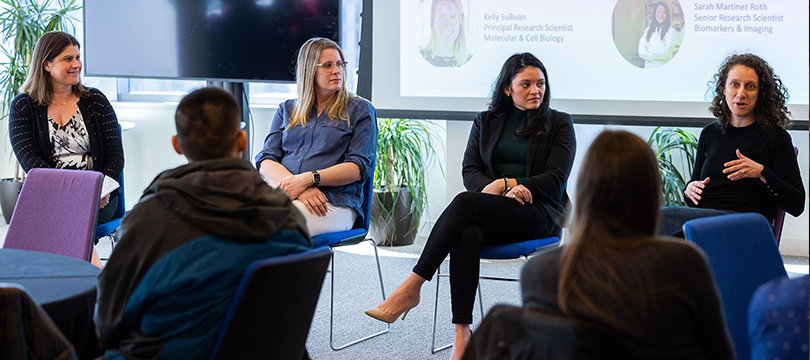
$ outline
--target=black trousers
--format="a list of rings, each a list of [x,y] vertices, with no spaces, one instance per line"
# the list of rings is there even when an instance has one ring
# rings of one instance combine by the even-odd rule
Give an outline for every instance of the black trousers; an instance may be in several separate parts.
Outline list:
[[[508,244],[551,236],[555,228],[553,220],[541,207],[534,204],[521,205],[513,199],[501,196],[474,192],[465,192],[457,195],[438,219],[431,232],[419,260],[413,270],[417,275],[430,280],[447,255],[450,254],[450,277],[453,324],[471,324],[476,290],[478,285],[480,252],[483,246]]]

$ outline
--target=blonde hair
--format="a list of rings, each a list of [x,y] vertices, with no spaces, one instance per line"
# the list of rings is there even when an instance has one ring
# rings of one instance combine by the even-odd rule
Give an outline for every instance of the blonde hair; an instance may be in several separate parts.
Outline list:
[[[69,46],[81,47],[75,37],[63,31],[51,31],[44,34],[38,39],[31,57],[31,62],[29,72],[25,81],[19,90],[22,93],[28,94],[37,105],[45,106],[50,104],[53,94],[53,87],[51,81],[50,73],[45,70],[44,66],[46,61],[51,62]],[[72,86],[72,92],[81,98],[87,98],[89,95],[89,89],[80,83]]]
[[[306,126],[307,118],[316,102],[315,95],[315,73],[319,70],[317,65],[323,50],[334,49],[338,51],[341,61],[345,61],[344,55],[338,44],[329,39],[316,37],[305,42],[299,50],[296,65],[296,79],[298,96],[290,120],[289,127]],[[345,78],[334,98],[327,103],[325,109],[327,116],[331,119],[341,119],[350,124],[347,108],[351,95],[346,88]]]
[[[431,8],[431,17],[430,21],[431,31],[431,36],[427,44],[423,49],[432,56],[434,56],[438,53],[441,40],[439,40],[435,30],[435,24],[436,10],[439,3],[443,1],[451,3],[455,6],[460,16],[459,23],[459,33],[453,43],[452,50],[454,61],[454,66],[460,66],[466,63],[468,59],[466,44],[466,33],[465,31],[466,17],[463,10],[461,2],[458,0],[433,0]]]

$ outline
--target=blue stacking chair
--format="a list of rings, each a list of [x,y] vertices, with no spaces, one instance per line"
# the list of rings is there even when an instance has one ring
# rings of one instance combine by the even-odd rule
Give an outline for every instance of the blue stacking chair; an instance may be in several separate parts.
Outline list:
[[[282,256],[256,261],[250,264],[243,275],[222,325],[210,356],[210,360],[229,359],[260,359],[264,358],[285,359],[302,359],[306,352],[305,345],[332,251],[327,248],[312,251]]]
[[[113,218],[108,222],[101,224],[96,227],[95,235],[97,239],[108,235],[114,232],[119,227],[121,220],[126,213],[124,187],[124,175],[122,170],[118,180],[120,187],[120,193],[118,196],[118,203]]]
[[[351,245],[356,245],[365,241],[370,242],[373,248],[377,267],[383,302],[386,297],[383,282],[379,258],[375,240],[367,237],[369,225],[371,199],[373,195],[372,189],[373,179],[373,173],[366,181],[363,187],[363,195],[362,210],[365,215],[361,221],[359,216],[352,230],[329,233],[315,236],[311,239],[315,248],[328,246],[332,248]],[[374,337],[387,333],[390,328],[390,324],[387,324],[385,329],[363,337],[340,346],[335,346],[333,339],[334,328],[335,270],[335,256],[333,256],[331,263],[331,284],[330,307],[330,347],[334,350],[339,350]],[[374,160],[370,165],[373,170],[374,167]]]
[[[750,348],[747,330],[747,310],[754,291],[762,284],[778,277],[787,276],[782,259],[775,242],[773,232],[767,219],[759,213],[742,213],[690,220],[683,225],[683,230],[687,240],[700,246],[708,256],[709,264],[714,273],[721,297],[730,334],[735,346],[735,351],[738,359],[750,359]]]
[[[522,258],[527,260],[531,255],[551,249],[559,246],[562,235],[562,228],[558,227],[551,237],[537,239],[503,245],[489,246],[483,247],[479,258],[492,260],[503,259],[513,259]],[[432,353],[436,353],[452,346],[452,343],[436,348],[436,330],[438,307],[439,287],[441,277],[449,277],[449,274],[442,274],[440,266],[437,272],[436,287],[431,348]],[[510,278],[487,276],[479,276],[479,280],[492,280],[500,281],[519,282],[519,277]],[[478,289],[479,305],[482,320],[484,317],[484,309],[480,283],[479,281]]]

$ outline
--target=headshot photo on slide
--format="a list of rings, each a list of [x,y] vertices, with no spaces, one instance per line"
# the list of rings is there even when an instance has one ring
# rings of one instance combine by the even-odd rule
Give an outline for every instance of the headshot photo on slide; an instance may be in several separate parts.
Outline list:
[[[419,0],[421,18],[420,45],[419,52],[426,61],[436,67],[458,67],[467,63],[472,57],[467,43],[469,30],[468,13],[470,0]]]
[[[614,8],[612,23],[613,37],[614,43],[621,56],[629,63],[643,69],[653,69],[663,66],[675,57],[681,46],[685,21],[683,11],[678,0],[618,0]]]

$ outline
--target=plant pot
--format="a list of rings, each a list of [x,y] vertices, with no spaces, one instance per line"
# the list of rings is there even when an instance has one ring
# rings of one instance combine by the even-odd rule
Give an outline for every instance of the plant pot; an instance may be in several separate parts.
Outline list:
[[[371,219],[370,234],[380,246],[401,246],[413,244],[419,228],[420,217],[411,210],[421,206],[421,199],[416,199],[417,203],[415,205],[411,192],[406,188],[401,188],[397,193],[392,192],[374,191],[374,196],[371,202],[370,215]]]
[[[8,178],[6,179],[0,179],[0,209],[2,211],[6,224],[9,224],[11,220],[13,211],[15,207],[23,182],[19,181],[13,181],[13,179]]]

